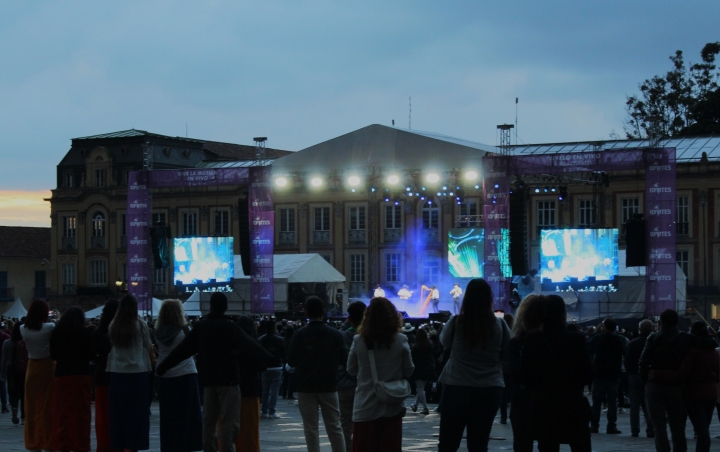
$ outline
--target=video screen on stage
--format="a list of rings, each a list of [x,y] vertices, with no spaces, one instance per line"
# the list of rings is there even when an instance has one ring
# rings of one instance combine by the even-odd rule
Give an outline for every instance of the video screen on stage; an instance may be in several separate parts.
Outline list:
[[[565,291],[617,291],[616,279],[618,274],[618,229],[609,229],[550,229],[541,231],[541,254],[540,277],[543,290]]]
[[[479,278],[484,277],[484,248],[485,232],[484,228],[455,228],[448,231],[448,269],[451,276],[458,278]],[[503,278],[512,276],[509,255],[509,230],[504,228],[498,236],[487,238],[493,240],[498,240],[498,253]]]
[[[185,288],[204,290],[212,287],[223,286],[230,284],[234,275],[233,246],[233,237],[186,237],[174,239],[174,275],[173,279],[176,286],[181,286]]]

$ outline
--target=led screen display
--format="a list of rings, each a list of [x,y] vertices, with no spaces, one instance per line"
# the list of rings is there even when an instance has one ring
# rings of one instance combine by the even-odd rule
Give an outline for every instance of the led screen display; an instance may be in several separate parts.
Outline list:
[[[234,274],[233,251],[233,237],[187,237],[174,239],[174,280],[176,286],[188,286],[202,288],[229,284],[232,280]]]
[[[448,267],[450,275],[457,278],[479,278],[484,277],[484,247],[485,233],[484,228],[455,228],[448,231]],[[498,238],[491,237],[494,241],[499,239],[498,252],[503,277],[512,277],[509,255],[509,229],[502,228]]]

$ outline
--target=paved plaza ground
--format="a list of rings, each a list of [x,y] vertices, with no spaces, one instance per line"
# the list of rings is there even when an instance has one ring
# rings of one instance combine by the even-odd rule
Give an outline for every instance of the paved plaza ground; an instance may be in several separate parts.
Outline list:
[[[278,412],[283,419],[271,420],[261,419],[261,451],[306,451],[301,420],[297,406],[292,401],[278,399]],[[439,414],[432,412],[427,416],[409,411],[404,419],[403,432],[403,451],[437,451],[437,437],[439,430]],[[593,450],[606,452],[615,451],[655,451],[653,440],[642,437],[633,439],[630,435],[628,409],[625,413],[618,414],[618,427],[623,433],[619,435],[592,434]],[[0,414],[0,452],[24,450],[22,425],[12,425],[10,414]],[[500,451],[512,450],[512,431],[510,425],[500,425],[498,416],[493,427],[489,449]],[[152,406],[150,451],[159,451],[159,425],[158,406],[155,402]],[[713,438],[720,433],[720,425],[715,417],[711,427],[712,447],[715,451],[720,445],[720,439]],[[691,424],[687,421],[688,451],[694,451],[695,445]],[[330,452],[330,446],[326,438],[321,443],[321,451]],[[603,418],[600,425],[603,433],[606,423]],[[460,451],[467,451],[464,440]],[[569,451],[568,446],[562,446],[560,451]],[[92,440],[95,448],[94,430]],[[321,424],[321,435],[325,429]]]

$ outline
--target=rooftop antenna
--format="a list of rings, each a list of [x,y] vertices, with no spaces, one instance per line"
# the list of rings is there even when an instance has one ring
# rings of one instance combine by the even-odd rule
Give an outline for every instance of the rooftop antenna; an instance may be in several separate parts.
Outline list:
[[[411,120],[412,110],[411,97],[409,97],[409,128],[411,131]]]
[[[518,102],[519,98],[517,97],[516,96],[515,103],[516,108],[515,127],[515,144],[517,147],[518,143]]]

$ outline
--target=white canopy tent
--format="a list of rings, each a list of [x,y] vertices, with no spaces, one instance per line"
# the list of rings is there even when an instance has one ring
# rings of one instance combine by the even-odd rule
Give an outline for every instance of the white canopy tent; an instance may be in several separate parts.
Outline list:
[[[5,313],[1,314],[8,318],[15,318],[19,319],[27,315],[27,311],[19,297],[16,297],[15,300]]]
[[[85,317],[89,319],[90,318],[100,317],[102,313],[104,306],[100,306],[90,310],[85,313]],[[162,304],[162,300],[153,297],[152,302],[152,308],[153,318],[157,318],[160,308]],[[140,315],[142,315],[144,311],[139,310]]]
[[[193,292],[191,296],[183,303],[183,307],[187,316],[202,316],[203,314],[201,311],[200,306],[201,296],[201,292]]]

